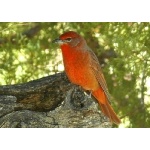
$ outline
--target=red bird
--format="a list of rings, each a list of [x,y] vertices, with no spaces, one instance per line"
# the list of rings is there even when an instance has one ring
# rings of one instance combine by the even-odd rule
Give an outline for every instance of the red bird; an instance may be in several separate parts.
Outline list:
[[[80,86],[84,89],[90,91],[92,95],[96,98],[100,106],[103,113],[110,118],[110,121],[116,123],[114,124],[118,124],[121,122],[120,120],[109,103],[110,97],[105,79],[101,68],[98,60],[96,56],[92,50],[88,46],[84,38],[75,32],[71,31],[70,31],[63,34],[57,39],[52,42],[54,42],[59,44],[61,48],[62,52],[65,71],[70,81],[75,84]]]

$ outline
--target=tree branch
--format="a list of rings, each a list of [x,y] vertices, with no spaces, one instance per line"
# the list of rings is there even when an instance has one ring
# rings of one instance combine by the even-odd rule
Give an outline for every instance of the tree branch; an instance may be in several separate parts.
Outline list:
[[[3,127],[111,127],[111,125],[107,118],[100,113],[97,103],[87,96],[83,90],[71,84],[65,74],[66,73],[60,73],[54,75],[31,81],[27,83],[20,84],[14,85],[5,85],[0,87],[0,126]]]

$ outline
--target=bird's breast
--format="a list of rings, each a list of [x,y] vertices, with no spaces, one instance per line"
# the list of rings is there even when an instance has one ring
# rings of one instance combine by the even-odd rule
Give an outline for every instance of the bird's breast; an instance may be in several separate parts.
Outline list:
[[[91,69],[90,64],[90,59],[88,55],[88,53],[78,52],[73,52],[75,53],[70,53],[69,56],[67,52],[67,55],[63,54],[63,58],[65,70],[68,77],[71,82],[78,85],[82,86],[85,90],[89,90],[91,91],[97,89],[99,86],[98,82],[95,77]]]

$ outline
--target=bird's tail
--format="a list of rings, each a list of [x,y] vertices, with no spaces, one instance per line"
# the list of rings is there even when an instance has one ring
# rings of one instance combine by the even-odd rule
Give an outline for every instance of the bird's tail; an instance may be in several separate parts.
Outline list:
[[[120,124],[121,122],[119,118],[117,116],[113,109],[109,103],[109,101],[108,101],[106,96],[104,92],[100,87],[99,89],[93,92],[92,93],[92,94],[97,100],[98,101],[102,111],[106,116],[110,118],[111,122],[114,122],[116,124]]]

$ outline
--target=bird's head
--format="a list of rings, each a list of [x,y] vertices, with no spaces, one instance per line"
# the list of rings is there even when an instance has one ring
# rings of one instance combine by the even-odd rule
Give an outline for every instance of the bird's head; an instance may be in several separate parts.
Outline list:
[[[82,43],[86,43],[83,37],[80,36],[80,35],[73,31],[69,31],[67,32],[63,33],[65,34],[60,35],[60,37],[54,40],[53,43],[57,43],[61,46],[65,45],[70,47],[74,47],[84,44]]]

